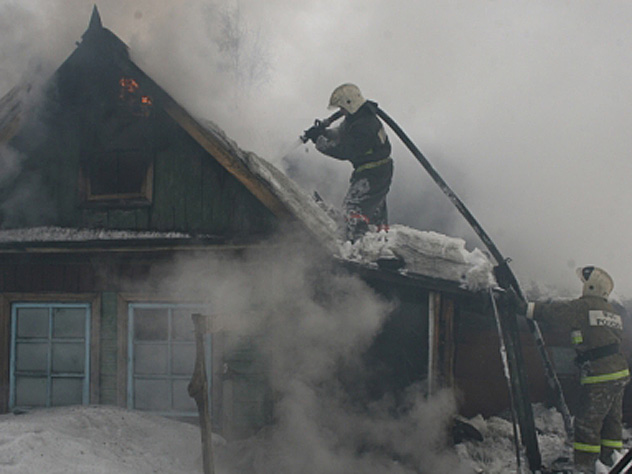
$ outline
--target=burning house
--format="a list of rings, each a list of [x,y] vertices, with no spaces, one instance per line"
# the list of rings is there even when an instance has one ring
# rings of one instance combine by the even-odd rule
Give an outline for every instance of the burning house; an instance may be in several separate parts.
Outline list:
[[[0,102],[0,153],[20,158],[20,170],[0,184],[0,411],[75,404],[108,404],[179,417],[197,417],[195,404],[186,391],[196,358],[191,313],[214,314],[221,307],[163,277],[180,262],[214,260],[215,278],[222,281],[225,263],[274,248],[278,233],[297,232],[330,258],[333,269],[357,276],[390,305],[390,313],[363,357],[366,364],[374,369],[364,382],[364,395],[377,399],[389,393],[400,393],[416,383],[429,392],[445,386],[457,390],[464,415],[497,413],[507,406],[508,398],[498,351],[498,337],[483,288],[491,283],[491,264],[480,251],[466,251],[462,240],[395,226],[389,235],[368,236],[365,247],[342,248],[336,238],[336,224],[321,207],[278,170],[254,154],[242,150],[216,126],[195,118],[132,61],[127,46],[105,27],[95,9],[81,42],[40,91],[14,88]],[[215,429],[230,438],[248,436],[268,423],[275,402],[252,341],[225,331],[214,332],[208,360],[211,413]],[[545,381],[532,343],[524,339],[533,398],[546,398]],[[377,254],[386,246],[404,258],[405,268],[380,267]]]

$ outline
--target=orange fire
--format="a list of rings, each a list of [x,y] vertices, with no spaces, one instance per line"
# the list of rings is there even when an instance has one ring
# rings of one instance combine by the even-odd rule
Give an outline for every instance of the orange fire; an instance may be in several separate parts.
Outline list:
[[[137,82],[132,78],[130,78],[122,77],[119,81],[119,83],[122,89],[122,91],[132,94],[136,92],[139,88],[139,86]]]
[[[137,115],[147,117],[151,114],[150,109],[153,104],[153,101],[151,97],[147,95],[139,95],[140,89],[139,85],[135,79],[128,77],[121,77],[119,80],[120,89],[119,98],[120,101],[131,108],[134,115]]]

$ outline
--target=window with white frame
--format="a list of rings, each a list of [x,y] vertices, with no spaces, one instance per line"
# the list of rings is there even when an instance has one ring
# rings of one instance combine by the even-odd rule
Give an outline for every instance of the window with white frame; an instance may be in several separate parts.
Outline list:
[[[84,303],[13,303],[11,314],[10,389],[9,409],[85,404],[89,404],[90,370],[90,304]]]
[[[181,416],[197,416],[197,408],[194,400],[189,396],[187,388],[192,376],[195,362],[196,350],[192,313],[204,313],[204,309],[198,306],[169,304],[130,303],[128,309],[128,384],[127,407],[164,415]],[[207,340],[207,355],[210,354],[210,335]],[[209,355],[206,361],[207,370],[211,367]],[[207,378],[210,384],[211,378],[207,373]]]

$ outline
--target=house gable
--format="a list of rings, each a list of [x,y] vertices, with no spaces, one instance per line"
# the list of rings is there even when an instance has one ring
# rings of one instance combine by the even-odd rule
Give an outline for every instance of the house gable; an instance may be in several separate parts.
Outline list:
[[[96,9],[82,42],[49,81],[35,109],[19,116],[14,112],[20,109],[7,98],[2,136],[8,146],[21,159],[22,173],[0,192],[2,207],[2,227],[9,228],[47,225],[139,230],[169,230],[225,236],[270,234],[278,224],[278,217],[291,219],[291,214],[261,182],[240,161],[231,147],[220,135],[200,124],[130,60],[126,46],[113,34],[102,27]]]

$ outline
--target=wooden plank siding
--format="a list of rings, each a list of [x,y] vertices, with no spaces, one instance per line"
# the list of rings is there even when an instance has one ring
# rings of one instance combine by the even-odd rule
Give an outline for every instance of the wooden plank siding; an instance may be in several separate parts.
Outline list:
[[[176,230],[197,233],[209,233],[215,235],[238,233],[268,233],[274,228],[275,217],[240,183],[221,166],[187,134],[174,123],[164,129],[170,136],[169,141],[172,145],[157,153],[155,169],[154,203],[151,207],[149,216],[150,228],[160,230]]]
[[[118,403],[117,388],[117,371],[118,325],[118,297],[116,292],[112,291],[107,291],[102,293],[101,321],[100,350],[101,361],[99,374],[100,378],[101,390],[100,395],[102,404],[116,405]]]

